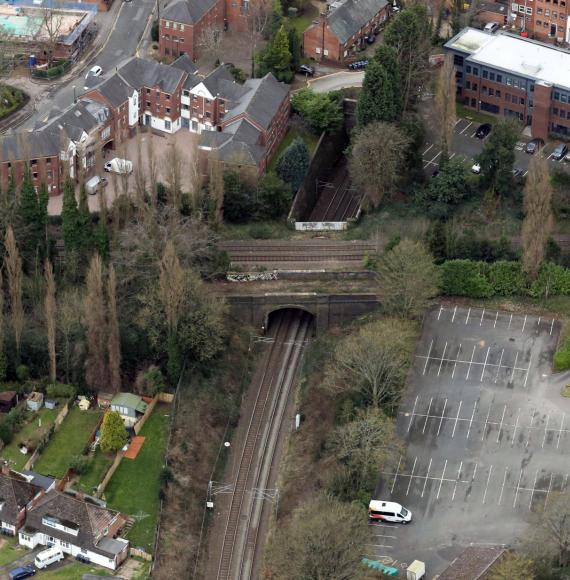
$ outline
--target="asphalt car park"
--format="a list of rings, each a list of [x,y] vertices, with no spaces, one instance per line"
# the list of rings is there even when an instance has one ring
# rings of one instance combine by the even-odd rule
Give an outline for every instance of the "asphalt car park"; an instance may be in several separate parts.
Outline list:
[[[452,141],[450,158],[462,159],[470,169],[475,162],[475,158],[482,150],[486,139],[492,135],[492,131],[482,139],[477,137],[476,133],[481,123],[464,118],[459,118],[456,122]],[[422,152],[423,165],[426,174],[432,175],[439,166],[440,159],[442,152],[440,147],[433,138],[427,141]],[[525,148],[528,141],[521,137],[515,146],[515,157],[514,168],[522,170],[521,177],[526,176],[532,155],[526,153]],[[560,160],[555,160],[552,155],[558,143],[554,142],[545,145],[541,152],[549,158],[552,168],[570,170],[570,162],[565,161],[564,157]]]
[[[402,569],[414,559],[425,560],[430,577],[441,572],[467,545],[510,545],[525,532],[530,513],[542,511],[554,492],[567,492],[570,469],[570,460],[563,452],[570,443],[570,401],[560,398],[561,376],[551,374],[551,360],[559,336],[559,323],[554,319],[489,310],[440,306],[426,315],[407,391],[400,407],[396,428],[408,447],[395,468],[381,474],[375,498],[399,503],[412,511],[414,520],[408,525],[370,523],[371,540],[365,555]]]

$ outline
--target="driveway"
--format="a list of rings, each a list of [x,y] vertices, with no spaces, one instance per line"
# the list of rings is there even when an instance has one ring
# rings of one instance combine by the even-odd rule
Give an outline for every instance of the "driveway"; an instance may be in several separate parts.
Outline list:
[[[321,93],[339,90],[344,88],[361,87],[364,79],[364,71],[356,71],[352,72],[346,71],[343,71],[312,79],[307,82],[308,86],[316,92]]]
[[[429,579],[441,572],[466,546],[515,545],[524,533],[532,513],[541,513],[554,491],[566,493],[570,471],[570,460],[565,452],[570,441],[570,400],[560,397],[560,377],[552,377],[551,362],[559,332],[559,323],[554,319],[498,311],[441,306],[429,312],[425,318],[407,393],[402,403],[397,421],[398,433],[408,444],[395,472],[382,474],[375,498],[399,502],[413,511],[414,519],[410,525],[370,524],[371,537],[366,555],[402,569],[414,559],[425,560]]]

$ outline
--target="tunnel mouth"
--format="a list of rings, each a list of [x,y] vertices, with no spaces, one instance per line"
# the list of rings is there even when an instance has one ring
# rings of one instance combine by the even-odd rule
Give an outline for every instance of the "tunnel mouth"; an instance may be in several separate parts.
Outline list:
[[[303,315],[310,317],[310,335],[314,337],[316,330],[316,316],[310,311],[302,307],[292,305],[277,308],[267,313],[264,320],[263,333],[267,334],[273,331],[275,327],[278,323],[280,318],[288,314],[298,313],[299,316]]]

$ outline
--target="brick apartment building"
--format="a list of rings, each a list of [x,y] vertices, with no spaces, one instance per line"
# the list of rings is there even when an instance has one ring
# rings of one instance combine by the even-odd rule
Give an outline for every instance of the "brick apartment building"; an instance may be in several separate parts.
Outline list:
[[[569,12],[567,4],[568,0],[517,0],[519,1],[510,3],[511,18],[514,25],[526,31],[535,39],[550,43],[556,43],[570,42],[570,31]]]
[[[388,17],[389,7],[387,0],[335,0],[329,7],[328,12],[319,16],[305,31],[303,35],[303,54],[307,57],[318,61],[325,60],[342,63],[351,58],[357,53],[358,49],[365,45],[365,35],[378,30]]]
[[[479,3],[476,14],[476,21],[482,25],[493,22],[498,24],[501,27],[506,25],[508,20],[508,6],[506,3],[498,2],[484,2],[480,4]]]
[[[570,77],[564,76],[570,68],[570,53],[540,42],[505,33],[488,34],[480,30],[466,28],[445,44],[445,51],[452,55],[456,69],[457,93],[464,105],[475,110],[514,118],[531,127],[533,137],[546,139],[550,133],[570,137]]]
[[[21,182],[26,163],[29,163],[35,186],[46,183],[51,196],[60,195],[67,175],[77,180],[81,176],[88,178],[97,173],[96,160],[107,150],[116,150],[125,140],[133,137],[140,128],[171,134],[181,129],[200,134],[207,144],[202,151],[215,151],[221,161],[230,162],[232,151],[242,150],[247,161],[244,165],[254,165],[256,175],[262,173],[285,134],[290,110],[289,86],[279,82],[270,74],[262,79],[252,79],[240,86],[225,67],[219,67],[206,77],[199,76],[188,56],[181,56],[170,66],[134,57],[109,77],[88,89],[75,104],[34,131],[0,136],[0,188],[5,189],[12,177],[17,185]],[[209,134],[219,136],[217,141],[209,141]]]

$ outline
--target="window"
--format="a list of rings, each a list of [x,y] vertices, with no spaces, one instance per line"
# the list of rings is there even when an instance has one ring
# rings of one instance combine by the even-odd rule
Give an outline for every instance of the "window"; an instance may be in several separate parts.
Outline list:
[[[488,72],[487,70],[483,70],[482,73],[482,78],[484,79],[488,79]]]
[[[178,40],[177,36],[172,35],[174,36],[172,36],[172,41],[175,42],[179,41]]]
[[[489,75],[489,79],[492,81],[496,80],[495,79],[495,74],[494,72],[490,72]]]
[[[565,111],[561,109],[559,112],[560,119],[561,118],[565,118],[566,116]]]
[[[536,22],[537,26],[541,26],[542,25],[542,21],[541,20],[537,20]]]
[[[106,127],[102,132],[101,134],[101,138],[103,139],[107,139],[110,135],[110,131],[111,131],[110,127]]]
[[[170,107],[166,107],[166,114],[170,114],[171,110]]]
[[[558,13],[555,11],[554,10],[552,14],[553,18],[557,18],[558,17]]]
[[[466,68],[466,73],[469,73],[467,74],[471,73],[471,69],[472,70],[470,65],[467,65]]]
[[[146,101],[146,108],[150,108],[151,106],[151,105],[150,101]]]
[[[323,52],[324,56],[328,56],[329,52],[328,49],[324,49]]]
[[[170,130],[171,128],[171,122],[167,120],[165,120],[165,128],[166,130]]]
[[[165,55],[170,55],[170,51],[168,47],[166,47],[165,50]]]
[[[512,78],[508,77],[506,79],[506,83],[508,86],[512,86]]]
[[[510,102],[511,100],[511,95],[508,93],[506,93],[505,96],[505,100],[506,102]]]
[[[321,54],[321,48],[319,47],[317,47],[316,46],[315,51],[317,54]]]
[[[560,93],[558,91],[554,91],[554,92],[553,96],[554,100],[560,101]]]
[[[520,100],[520,104],[523,105],[525,104],[525,99],[521,97]]]
[[[171,97],[170,94],[165,94],[165,98],[168,102],[169,101]]]
[[[454,55],[454,65],[459,66],[463,66],[464,59],[462,56],[455,54]],[[317,49],[317,51],[318,53],[320,49]]]
[[[485,94],[486,95],[488,91],[486,86],[482,86],[481,90],[482,94]]]
[[[566,94],[561,94],[561,101],[562,103],[566,103],[568,102],[568,98]]]
[[[466,81],[465,84],[465,88],[467,89],[471,89],[471,83],[470,81]]]
[[[514,95],[512,97],[512,103],[514,104],[518,104],[519,100],[518,96]]]
[[[21,532],[20,531],[20,536],[22,540],[30,542],[32,538],[28,535]]]
[[[502,83],[502,76],[501,74],[497,74],[496,77],[496,79],[498,83]]]
[[[52,179],[53,176],[53,172],[50,170],[48,170],[47,173],[47,179]]]
[[[500,98],[501,96],[501,92],[500,90],[496,90],[496,97]]]
[[[180,24],[179,27],[179,29],[182,33],[184,30],[184,24]]]
[[[539,7],[538,9],[537,7],[537,14],[541,14],[543,13],[543,9]]]
[[[526,14],[528,15],[532,15],[532,8],[528,7],[526,9]]]
[[[494,96],[495,92],[496,91],[492,88],[489,88],[488,92],[489,96]]]
[[[190,94],[188,90],[183,90],[183,96],[188,97],[190,96]]]
[[[546,9],[544,12],[544,15],[548,17],[549,15],[550,17],[550,10]]]
[[[170,28],[170,23],[169,21],[165,21],[165,26],[166,28]]]
[[[211,118],[211,113],[207,111],[205,114],[206,118]]]
[[[33,179],[37,179],[38,177],[38,172],[33,172]]]
[[[189,110],[189,105],[185,104],[182,105],[182,110]]]
[[[474,83],[472,87],[472,90],[476,91],[478,87],[477,83]]]
[[[473,68],[473,75],[478,76],[479,73],[478,68],[474,67]]]

